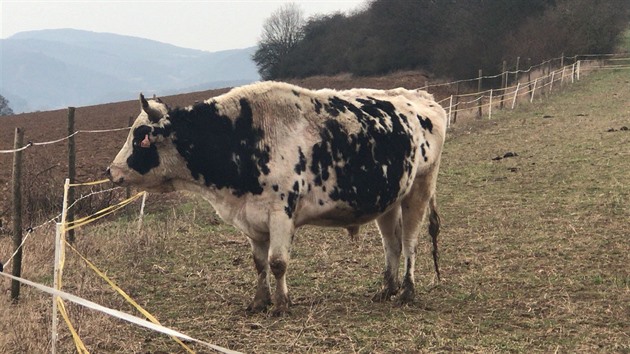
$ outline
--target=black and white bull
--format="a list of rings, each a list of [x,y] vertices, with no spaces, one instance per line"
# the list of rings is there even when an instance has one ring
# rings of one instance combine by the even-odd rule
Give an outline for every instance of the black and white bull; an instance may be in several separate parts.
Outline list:
[[[402,89],[387,90],[357,89],[343,91],[327,90],[314,91],[279,82],[262,82],[233,89],[225,94],[188,107],[171,109],[159,100],[148,100],[140,96],[142,110],[132,127],[126,142],[107,171],[110,179],[118,185],[132,185],[144,190],[164,192],[182,190],[198,193],[210,202],[222,219],[243,231],[251,244],[255,266],[258,276],[256,293],[247,310],[256,312],[265,310],[272,302],[268,272],[276,278],[273,314],[287,313],[290,302],[286,280],[291,242],[296,229],[305,224],[348,228],[352,233],[361,224],[376,220],[381,234],[385,253],[384,287],[373,299],[377,301],[389,300],[394,294],[400,303],[410,302],[414,296],[414,268],[419,230],[425,214],[429,214],[429,232],[432,237],[434,262],[437,273],[437,238],[440,223],[436,208],[436,182],[446,127],[446,113],[427,92]],[[404,273],[401,291],[398,274],[401,251],[404,258]]]

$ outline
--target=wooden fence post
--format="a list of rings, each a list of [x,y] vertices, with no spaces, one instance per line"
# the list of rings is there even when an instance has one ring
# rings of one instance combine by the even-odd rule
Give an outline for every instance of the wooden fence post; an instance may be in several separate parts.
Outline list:
[[[481,93],[482,85],[482,78],[483,74],[482,69],[479,69],[478,88],[478,93]],[[478,106],[478,118],[481,119],[482,117],[482,100],[483,96],[482,95],[479,99]]]
[[[12,225],[13,223],[13,241],[16,252],[13,260],[12,275],[16,277],[21,277],[22,253],[21,242],[22,244],[22,204],[21,181],[22,159],[22,151],[16,151],[14,154],[12,180],[13,206]],[[20,128],[15,128],[14,149],[22,149],[24,131]],[[11,298],[14,303],[18,301],[20,290],[20,283],[16,280],[12,280],[11,287]]]
[[[519,66],[520,62],[520,57],[521,56],[517,57],[516,62],[515,73],[514,78],[514,82],[518,83]]]
[[[68,107],[68,135],[70,136],[68,140],[68,178],[71,183],[75,183],[76,175],[76,147],[74,134],[75,132],[75,107]],[[70,188],[68,192],[68,202],[71,206],[75,201],[75,188]],[[68,231],[68,240],[71,244],[75,242],[75,238],[74,229]],[[68,211],[67,218],[69,222],[74,221],[74,212],[75,208],[70,208]]]

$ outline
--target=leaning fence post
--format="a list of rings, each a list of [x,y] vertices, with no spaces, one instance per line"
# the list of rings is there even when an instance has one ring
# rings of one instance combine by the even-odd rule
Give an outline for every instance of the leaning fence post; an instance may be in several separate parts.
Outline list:
[[[478,93],[481,93],[482,85],[482,78],[483,72],[482,74],[482,69],[479,69],[478,88]],[[478,109],[478,118],[481,119],[482,117],[482,101],[483,95],[479,98]]]
[[[69,137],[68,142],[68,178],[71,183],[75,183],[76,175],[76,147],[74,134],[75,132],[75,107],[68,107],[68,133]],[[71,206],[75,201],[75,191],[72,187],[68,192],[68,202]],[[69,243],[74,243],[75,239],[74,230],[69,230],[67,234]],[[67,218],[70,222],[74,220],[74,209],[70,208],[68,211]]]
[[[511,109],[514,110],[518,94],[518,92],[520,87],[520,83],[521,82],[517,83],[517,86],[514,93],[514,96]]]
[[[13,201],[13,213],[12,217],[13,231],[13,239],[14,247],[16,251],[13,262],[12,275],[16,277],[21,277],[22,251],[22,204],[21,181],[22,159],[22,151],[15,151],[13,161],[12,185]],[[22,149],[24,130],[20,128],[15,128],[14,150]],[[13,302],[17,302],[20,294],[20,283],[16,280],[12,280],[11,287],[11,298]]]
[[[527,62],[528,68],[528,79],[529,91],[533,91],[532,86],[531,73],[532,69],[531,62],[531,58],[528,58]]]
[[[532,103],[534,98],[535,91],[538,79],[537,77],[534,81],[532,91],[531,89],[531,94],[530,103]]]
[[[452,122],[456,124],[458,111],[459,105],[459,101],[460,87],[460,83],[458,80],[456,88],[455,103],[455,109]]]
[[[447,127],[450,127],[451,123],[451,119],[453,104],[453,95],[450,96],[449,108],[447,124]]]
[[[504,102],[505,92],[508,85],[507,84],[508,80],[507,65],[507,61],[504,60],[502,66],[502,81],[501,88],[500,109],[502,110],[504,106]]]

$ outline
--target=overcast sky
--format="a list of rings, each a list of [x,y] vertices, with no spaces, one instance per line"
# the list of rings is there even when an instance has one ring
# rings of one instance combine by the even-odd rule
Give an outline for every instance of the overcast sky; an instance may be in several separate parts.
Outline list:
[[[242,0],[224,1],[211,0],[171,1],[101,1],[58,1],[0,0],[1,28],[0,38],[6,38],[18,32],[45,29],[69,28],[99,32],[106,32],[145,38],[188,48],[212,51],[250,47],[255,45],[260,37],[263,21],[284,3],[295,2],[301,7],[307,17],[318,14],[353,11],[362,7],[367,0],[312,1],[308,0],[298,1]]]

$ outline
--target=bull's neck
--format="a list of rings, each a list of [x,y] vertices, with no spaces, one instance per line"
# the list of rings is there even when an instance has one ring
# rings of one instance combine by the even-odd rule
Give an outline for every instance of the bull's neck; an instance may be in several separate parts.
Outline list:
[[[174,134],[173,141],[178,152],[185,162],[187,168],[194,180],[203,183],[206,187],[221,190],[225,189],[230,190],[232,194],[238,197],[247,194],[260,195],[263,190],[261,178],[269,173],[270,148],[264,144],[264,132],[254,124],[254,118],[249,102],[245,99],[240,99],[238,109],[228,110],[220,110],[215,102],[199,103],[188,109],[179,109],[170,113],[171,126]]]

